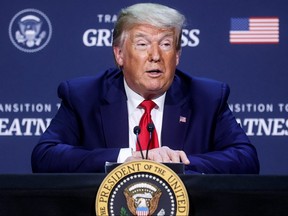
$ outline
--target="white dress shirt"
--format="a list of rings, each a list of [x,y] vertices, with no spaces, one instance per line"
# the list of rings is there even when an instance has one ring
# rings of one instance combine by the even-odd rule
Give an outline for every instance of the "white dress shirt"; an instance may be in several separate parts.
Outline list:
[[[127,103],[129,123],[129,148],[124,148],[120,150],[118,157],[117,162],[120,163],[124,162],[127,158],[127,157],[132,156],[132,151],[136,151],[136,140],[137,142],[136,136],[133,131],[135,126],[139,126],[140,120],[142,116],[144,113],[144,109],[140,107],[139,108],[140,103],[145,99],[143,97],[136,93],[130,88],[129,87],[124,78],[124,85],[127,97]],[[152,100],[155,104],[156,102],[156,107],[151,110],[151,117],[158,135],[159,147],[161,146],[161,139],[162,123],[164,108],[164,104],[166,92],[163,95],[157,98]]]

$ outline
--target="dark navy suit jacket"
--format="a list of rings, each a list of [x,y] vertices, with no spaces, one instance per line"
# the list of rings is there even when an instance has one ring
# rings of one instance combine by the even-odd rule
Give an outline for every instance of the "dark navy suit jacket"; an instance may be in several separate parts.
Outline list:
[[[116,162],[120,148],[128,148],[129,142],[127,100],[124,88],[122,72],[117,69],[111,69],[92,77],[79,78],[61,83],[58,90],[58,95],[62,100],[61,107],[46,131],[41,137],[38,144],[34,149],[32,155],[32,168],[34,172],[104,172],[104,161]],[[186,173],[259,173],[259,164],[256,151],[228,108],[227,101],[229,93],[229,88],[226,84],[211,80],[193,77],[177,70],[172,84],[166,95],[161,138],[163,146],[167,146],[172,149],[185,151],[189,158],[191,164],[186,167]]]

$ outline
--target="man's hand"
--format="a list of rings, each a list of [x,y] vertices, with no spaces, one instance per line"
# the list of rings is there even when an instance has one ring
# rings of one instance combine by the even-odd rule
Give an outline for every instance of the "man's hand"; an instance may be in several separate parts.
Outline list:
[[[187,165],[190,163],[186,154],[184,151],[177,150],[173,150],[166,146],[164,146],[162,147],[149,150],[148,155],[148,159],[151,160],[158,162],[168,162],[179,163],[181,162]],[[139,151],[135,151],[132,156],[127,158],[125,161],[125,162],[137,160],[141,160],[142,159],[141,152]],[[143,154],[146,155],[146,151],[143,151]]]

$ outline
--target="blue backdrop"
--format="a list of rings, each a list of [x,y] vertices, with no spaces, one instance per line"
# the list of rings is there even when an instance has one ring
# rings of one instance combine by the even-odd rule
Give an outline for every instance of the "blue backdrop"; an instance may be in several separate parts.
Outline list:
[[[0,173],[31,173],[30,158],[32,149],[56,112],[60,101],[57,97],[56,91],[58,85],[61,81],[75,77],[91,75],[114,65],[111,46],[111,35],[113,28],[113,23],[120,8],[142,1],[128,0],[117,1],[75,0],[71,1],[65,0],[56,1],[46,0],[1,0],[0,5],[0,121]],[[187,18],[187,25],[184,30],[182,44],[183,49],[179,69],[186,71],[197,76],[207,77],[226,82],[231,86],[230,106],[238,120],[258,150],[261,167],[261,174],[288,174],[288,101],[287,97],[288,69],[288,2],[284,0],[180,0],[151,1],[161,3],[175,8],[182,12]],[[240,30],[246,39],[238,44],[229,40],[235,37],[235,30]],[[251,29],[255,20],[260,22],[261,29]],[[250,34],[255,35],[252,39]]]

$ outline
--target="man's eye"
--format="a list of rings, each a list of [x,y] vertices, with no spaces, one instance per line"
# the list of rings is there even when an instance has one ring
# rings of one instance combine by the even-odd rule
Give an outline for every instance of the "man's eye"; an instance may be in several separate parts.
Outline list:
[[[145,43],[138,43],[137,46],[142,46],[143,47],[148,45]]]
[[[135,45],[136,49],[143,50],[147,49],[148,45],[148,43],[142,42],[137,42]]]
[[[167,50],[171,48],[172,47],[172,43],[168,42],[165,42],[160,44],[161,49]]]

